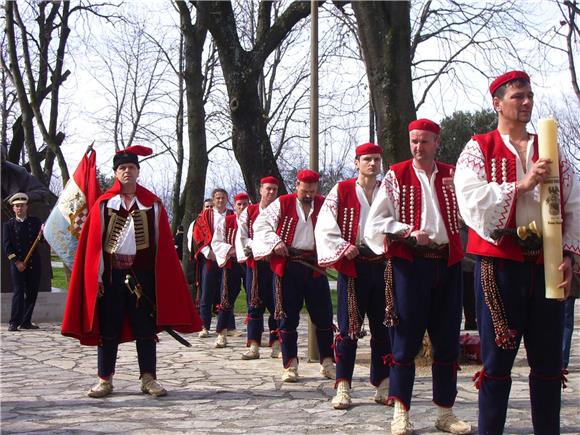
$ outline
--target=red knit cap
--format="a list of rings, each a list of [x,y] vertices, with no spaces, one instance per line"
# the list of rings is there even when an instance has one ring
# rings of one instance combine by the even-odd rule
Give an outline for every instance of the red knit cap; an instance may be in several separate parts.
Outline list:
[[[411,122],[408,126],[408,131],[417,130],[423,130],[432,132],[438,135],[440,132],[440,126],[436,123],[428,119],[422,118]]]
[[[238,193],[238,194],[234,196],[234,202],[245,200],[248,200],[249,202],[249,196],[247,193],[243,192],[242,193]]]
[[[297,177],[298,181],[304,182],[307,183],[314,183],[319,181],[320,177],[319,173],[316,172],[308,169],[303,169],[305,170],[302,170],[297,173]]]
[[[522,79],[530,83],[530,77],[526,72],[522,71],[511,71],[497,77],[490,85],[489,89],[492,96],[498,88],[505,84],[517,79]]]
[[[380,146],[373,143],[365,143],[355,148],[355,156],[358,156],[370,154],[382,154],[383,150]]]
[[[261,178],[260,183],[261,184],[267,184],[265,183],[279,185],[279,181],[276,177],[272,176],[268,176]]]

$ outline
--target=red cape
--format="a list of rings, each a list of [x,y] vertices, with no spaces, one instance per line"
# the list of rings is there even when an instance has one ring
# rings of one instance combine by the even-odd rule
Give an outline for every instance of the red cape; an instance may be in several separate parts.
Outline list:
[[[97,306],[98,273],[102,250],[101,203],[120,193],[120,184],[116,180],[112,188],[99,197],[93,206],[83,227],[73,265],[61,332],[63,335],[78,338],[83,345],[98,345],[100,340]],[[183,333],[190,333],[202,330],[202,322],[196,310],[175,249],[166,211],[158,197],[138,184],[135,196],[144,205],[151,208],[155,202],[159,205],[158,239],[156,253],[155,274],[157,316],[156,320],[158,332],[168,327]],[[126,317],[119,342],[133,341],[134,337]]]

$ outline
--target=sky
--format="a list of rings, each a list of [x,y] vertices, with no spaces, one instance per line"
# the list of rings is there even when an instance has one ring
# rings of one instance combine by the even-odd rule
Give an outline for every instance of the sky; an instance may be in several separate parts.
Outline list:
[[[106,112],[106,104],[103,98],[103,90],[94,77],[99,61],[89,44],[71,40],[71,53],[66,65],[73,72],[63,88],[62,99],[67,102],[66,110],[61,109],[66,124],[67,138],[62,149],[69,164],[69,172],[73,172],[87,145],[95,141],[98,165],[106,172],[112,163],[112,148],[110,136],[104,125],[95,119],[95,114]],[[433,92],[418,112],[418,117],[425,117],[438,121],[458,110],[473,111],[491,107],[491,101],[487,89],[490,80],[480,74],[472,74],[469,78],[470,89],[468,97],[463,89],[457,89],[453,82],[443,81],[433,88]],[[543,73],[531,73],[534,90],[536,94],[536,116],[548,114],[542,108],[548,101],[561,100],[563,94],[570,95],[572,91],[565,55],[552,52],[544,58],[541,53],[534,53],[535,43],[522,39],[516,48],[541,58],[537,61],[545,66]],[[356,106],[365,95],[364,65],[355,60],[343,58],[339,67],[326,67],[321,72],[320,84],[336,90],[341,86],[351,86],[359,91],[358,102],[356,93],[351,92],[341,103]],[[321,130],[328,126],[328,132],[321,135],[320,144],[345,142],[349,147],[366,141],[368,116],[365,108],[360,114],[360,128],[352,130],[346,139],[341,136],[341,130],[356,121],[338,116],[324,121]],[[125,7],[133,13],[141,13],[153,20],[160,21],[168,29],[175,24],[177,13],[170,9],[168,1],[161,0],[150,2],[127,2]],[[143,165],[141,176],[142,181],[163,185],[173,183],[174,164],[170,158],[156,158],[153,163]],[[551,1],[526,2],[535,11],[528,17],[539,25],[548,28],[552,22],[558,23],[559,12]],[[212,154],[208,189],[222,177],[220,168],[233,160],[231,154],[221,152]],[[108,36],[121,28],[115,29],[105,25],[92,28],[93,36],[102,42]],[[238,165],[228,165],[228,178],[240,177]],[[436,45],[424,44],[423,50],[437,50]],[[415,89],[417,101],[422,87],[418,85]],[[168,30],[166,37],[170,39],[172,30]],[[494,65],[495,70],[500,71],[502,66]],[[309,50],[307,45],[299,50]],[[212,180],[212,174],[220,174]],[[534,130],[534,121],[529,129]],[[322,27],[319,34],[325,34]]]

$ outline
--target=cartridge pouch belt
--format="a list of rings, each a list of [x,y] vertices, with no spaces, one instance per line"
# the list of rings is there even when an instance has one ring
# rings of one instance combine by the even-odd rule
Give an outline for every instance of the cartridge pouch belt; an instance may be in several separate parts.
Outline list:
[[[129,269],[132,267],[136,256],[134,255],[112,254],[112,269],[118,269],[122,270]]]
[[[524,258],[524,261],[527,262],[536,263],[541,253],[541,249],[522,249],[522,253]]]
[[[289,254],[288,261],[300,261],[309,263],[313,265],[317,265],[316,252],[312,250],[302,250],[294,248],[291,248]]]
[[[441,245],[417,246],[413,247],[413,254],[418,257],[426,258],[431,259],[447,259],[449,255],[449,244],[443,244]]]
[[[361,263],[377,263],[383,261],[385,261],[385,256],[383,255],[371,255],[373,256],[357,255],[359,256],[355,257],[355,261]]]

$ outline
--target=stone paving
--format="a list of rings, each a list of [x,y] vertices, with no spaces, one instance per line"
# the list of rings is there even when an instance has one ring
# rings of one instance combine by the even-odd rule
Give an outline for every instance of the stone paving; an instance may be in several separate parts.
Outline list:
[[[148,434],[171,433],[276,433],[321,434],[331,433],[358,434],[389,433],[392,408],[375,404],[372,398],[374,390],[367,382],[368,368],[361,364],[356,365],[353,383],[354,406],[348,411],[334,411],[329,403],[334,394],[333,382],[319,376],[319,364],[306,362],[306,322],[303,318],[300,333],[300,383],[284,385],[280,380],[282,364],[280,359],[271,359],[266,348],[260,360],[242,361],[239,356],[245,349],[245,337],[229,337],[229,348],[214,349],[215,333],[207,339],[199,339],[195,334],[187,337],[193,348],[184,348],[165,333],[160,334],[158,349],[158,378],[169,391],[167,397],[155,398],[140,393],[135,347],[132,343],[121,345],[114,383],[115,391],[110,397],[103,399],[89,399],[85,394],[96,378],[96,348],[80,346],[76,340],[61,336],[58,324],[41,323],[38,331],[7,332],[4,324],[1,333],[1,433],[129,433]],[[516,362],[506,429],[509,434],[532,434],[527,378],[528,372],[525,356],[521,351]],[[562,434],[580,434],[580,373],[579,334],[575,334],[568,385],[563,394],[562,419]],[[435,411],[431,401],[431,384],[428,370],[422,369],[417,374],[411,412],[417,434],[438,434],[434,427]],[[463,370],[458,373],[458,396],[455,408],[455,414],[477,426],[477,394],[470,377],[479,367],[475,365],[463,365]],[[361,355],[368,353],[368,338],[364,338],[359,347]],[[576,324],[578,328],[580,317],[577,309]],[[238,318],[238,325],[243,325],[243,318]]]

